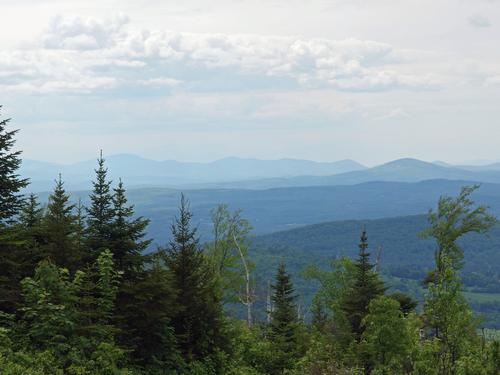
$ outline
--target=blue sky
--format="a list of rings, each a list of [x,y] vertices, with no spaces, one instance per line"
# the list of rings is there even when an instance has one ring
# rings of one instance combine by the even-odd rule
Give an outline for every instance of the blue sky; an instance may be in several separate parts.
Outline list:
[[[492,0],[306,0],[227,0],[203,1],[103,0],[94,2],[77,0],[13,0],[1,2],[0,47],[0,102],[3,116],[13,117],[13,125],[21,129],[19,144],[28,158],[65,162],[93,158],[101,147],[108,154],[128,152],[156,159],[211,160],[227,156],[270,158],[292,157],[326,161],[351,158],[370,165],[401,157],[457,162],[476,159],[500,160],[500,1]]]

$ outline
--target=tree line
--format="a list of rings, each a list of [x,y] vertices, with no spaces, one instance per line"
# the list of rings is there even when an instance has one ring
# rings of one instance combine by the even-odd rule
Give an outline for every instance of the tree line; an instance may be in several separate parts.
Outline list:
[[[436,209],[429,213],[429,227],[423,234],[436,240],[435,267],[422,281],[426,289],[425,300],[421,307],[408,295],[390,292],[370,257],[367,232],[361,231],[358,259],[334,259],[328,267],[307,267],[303,275],[319,285],[310,310],[311,319],[306,319],[285,264],[281,262],[267,291],[265,319],[256,319],[256,283],[253,273],[255,266],[248,251],[251,226],[239,211],[232,211],[224,204],[212,210],[213,239],[204,244],[199,241],[187,197],[181,196],[177,215],[170,228],[171,241],[152,251],[146,232],[149,220],[136,215],[121,180],[115,185],[109,180],[103,154],[98,159],[88,205],[73,203],[60,175],[46,203],[41,205],[36,195],[23,195],[30,182],[20,176],[21,152],[15,150],[16,130],[10,130],[8,119],[0,120],[0,373],[10,375],[83,374],[112,375],[138,374],[198,375],[211,374],[248,375],[419,374],[453,375],[464,374],[495,375],[500,373],[500,346],[498,341],[477,330],[478,323],[463,295],[459,272],[463,264],[463,252],[457,240],[470,232],[484,233],[497,222],[484,206],[476,206],[470,196],[478,186],[465,187],[457,197],[441,197]],[[244,319],[231,308],[239,305],[244,310]]]

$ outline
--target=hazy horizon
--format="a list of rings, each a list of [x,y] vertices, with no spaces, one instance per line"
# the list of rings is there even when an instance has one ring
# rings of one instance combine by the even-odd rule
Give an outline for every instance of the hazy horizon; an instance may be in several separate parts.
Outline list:
[[[298,160],[319,163],[332,163],[344,161],[352,161],[369,168],[403,159],[413,159],[423,161],[429,163],[442,163],[449,164],[452,166],[483,166],[485,165],[499,163],[500,159],[476,159],[456,161],[440,160],[430,160],[422,159],[410,156],[405,156],[398,158],[385,160],[379,163],[373,164],[363,163],[356,159],[350,158],[346,158],[327,160],[321,160],[307,159],[295,157],[268,158],[264,158],[248,156],[246,157],[234,155],[229,155],[218,158],[207,160],[186,160],[171,158],[151,158],[136,153],[120,152],[121,153],[109,154],[103,154],[104,159],[121,156],[127,157],[128,156],[159,162],[173,161],[183,163],[202,163],[207,164],[227,159],[257,160],[262,161]],[[99,159],[99,152],[94,157],[70,161],[48,160],[22,157],[25,160],[46,163],[65,165],[70,165]]]

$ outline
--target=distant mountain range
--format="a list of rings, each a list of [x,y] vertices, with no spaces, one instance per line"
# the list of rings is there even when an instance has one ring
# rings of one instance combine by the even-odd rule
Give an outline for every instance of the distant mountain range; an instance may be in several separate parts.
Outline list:
[[[106,161],[111,179],[123,178],[128,187],[168,187],[182,189],[208,189],[217,188],[240,189],[265,189],[281,187],[326,186],[351,185],[374,181],[407,182],[416,182],[434,179],[440,179],[496,183],[500,183],[500,163],[478,166],[453,166],[440,162],[431,163],[409,158],[396,160],[371,168],[367,168],[352,160],[343,160],[335,162],[318,162],[294,159],[268,160],[233,158],[227,158],[208,163],[200,163],[169,161],[156,161],[139,157],[134,155],[123,154],[108,157]],[[56,177],[61,173],[69,190],[84,190],[90,188],[96,164],[95,160],[66,165],[35,161],[24,160],[20,174],[31,179],[30,191],[47,191],[52,189]]]
[[[255,180],[278,177],[282,178],[306,175],[317,176],[325,176],[365,169],[363,165],[351,160],[344,160],[333,162],[318,162],[294,159],[267,160],[234,158],[227,158],[208,163],[179,162],[170,160],[166,161],[156,161],[129,154],[107,156],[106,162],[111,180],[123,178],[127,186],[132,187],[142,186],[183,187],[187,188],[205,184],[215,184],[234,181]],[[31,180],[30,191],[43,191],[52,189],[56,177],[61,173],[68,189],[75,190],[90,188],[96,165],[96,159],[67,165],[29,160],[24,160],[21,169],[21,174]]]
[[[274,187],[325,186],[352,185],[367,182],[375,181],[408,182],[416,182],[435,179],[458,180],[479,182],[500,183],[500,164],[493,164],[485,166],[468,166],[462,167],[446,166],[439,164],[426,162],[415,159],[406,158],[393,161],[374,167],[327,176],[299,176],[287,178],[280,178],[262,179],[251,181],[243,181],[219,184],[216,186],[230,188],[265,189]]]

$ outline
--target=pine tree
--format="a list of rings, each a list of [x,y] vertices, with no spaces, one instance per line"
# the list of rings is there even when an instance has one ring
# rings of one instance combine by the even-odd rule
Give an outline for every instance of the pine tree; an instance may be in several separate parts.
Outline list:
[[[23,205],[15,231],[19,240],[19,246],[17,254],[21,266],[19,270],[21,277],[27,277],[33,275],[37,264],[45,258],[43,248],[47,243],[47,235],[43,225],[43,218],[45,209],[41,207],[35,194],[30,194]]]
[[[53,192],[49,197],[46,214],[43,220],[44,228],[47,238],[47,244],[45,248],[45,255],[54,262],[57,266],[67,268],[73,272],[83,267],[83,260],[84,254],[77,253],[76,239],[77,225],[77,218],[74,213],[75,205],[69,202],[70,197],[65,190],[61,175],[60,174]]]
[[[20,177],[18,173],[21,163],[20,155],[22,151],[11,151],[15,144],[15,136],[18,130],[7,131],[7,126],[10,119],[0,120],[0,224],[12,221],[15,215],[18,214],[22,206],[23,200],[20,191],[28,185],[28,180]]]
[[[111,182],[107,180],[107,168],[105,168],[105,160],[102,156],[102,150],[98,162],[98,167],[95,171],[96,175],[95,181],[93,181],[93,190],[90,196],[91,205],[87,209],[87,232],[88,244],[93,254],[93,258],[97,258],[97,254],[103,250],[110,247],[110,242],[112,230],[114,213],[112,205]]]
[[[161,253],[156,252],[146,256],[146,267],[140,274],[136,275],[135,281],[128,284],[129,286],[128,294],[131,298],[122,307],[118,302],[117,307],[123,312],[117,311],[121,315],[119,323],[120,331],[118,338],[120,344],[131,352],[132,361],[143,369],[145,373],[166,373],[168,369],[178,368],[181,360],[177,347],[175,333],[170,321],[177,311],[177,295],[173,285],[172,273],[163,266]]]
[[[222,307],[215,288],[215,281],[210,267],[205,259],[196,236],[196,229],[191,229],[191,221],[192,215],[189,209],[189,203],[182,194],[179,214],[172,226],[172,239],[167,250],[166,259],[167,264],[172,274],[174,287],[177,291],[176,305],[179,309],[172,319],[172,324],[180,351],[186,361],[190,362],[207,356],[227,345],[223,329]]]
[[[117,267],[124,272],[124,279],[132,277],[134,273],[141,271],[143,264],[143,253],[152,241],[150,240],[144,240],[146,227],[148,226],[149,220],[139,217],[134,219],[134,205],[127,205],[126,191],[123,183],[120,178],[118,186],[114,190],[114,194],[112,198],[113,206],[114,218],[112,222],[112,229],[110,241],[110,248],[113,253]]]
[[[26,200],[23,205],[19,218],[19,222],[23,227],[28,228],[35,228],[41,225],[43,214],[44,209],[39,205],[38,198],[35,194],[31,193]]]
[[[358,342],[364,330],[362,322],[368,312],[368,308],[371,301],[375,298],[384,294],[386,289],[383,283],[378,276],[373,270],[374,265],[369,262],[370,253],[366,251],[368,247],[366,230],[363,230],[360,241],[359,248],[359,257],[355,264],[355,280],[351,290],[347,294],[342,308],[351,326],[351,331]]]
[[[21,237],[22,233],[17,226],[8,225],[13,223],[23,204],[21,190],[28,185],[28,180],[20,177],[18,171],[21,164],[20,151],[12,151],[15,144],[15,137],[17,130],[10,131],[6,129],[10,119],[0,120],[0,311],[9,312],[14,312],[21,296],[19,281],[23,278],[23,274],[26,270],[26,263],[30,254],[26,250],[25,243]]]
[[[148,257],[143,254],[151,241],[144,240],[146,228],[150,221],[141,217],[133,219],[135,207],[127,204],[126,191],[121,180],[114,190],[113,200],[113,211],[115,215],[112,224],[110,244],[117,267],[122,273],[122,280],[117,296],[117,302],[114,320],[119,330],[118,339],[121,345],[132,351],[133,358],[141,366],[149,366],[154,355],[157,361],[165,364],[169,362],[174,351],[173,336],[168,324],[172,310],[170,306],[173,301],[174,294],[168,274],[156,265],[146,265]],[[139,327],[147,330],[147,338],[143,332]],[[149,356],[147,350],[153,351]]]
[[[118,333],[118,329],[114,327],[112,319],[115,308],[116,293],[119,287],[119,282],[121,275],[114,267],[112,253],[106,249],[101,252],[95,262],[91,264],[87,264],[83,271],[78,271],[80,275],[80,280],[78,294],[78,304],[79,320],[77,330],[78,336],[82,338],[82,344],[80,345],[86,352],[101,342],[110,342],[114,341],[114,336]]]
[[[298,356],[298,323],[297,308],[294,302],[296,298],[294,289],[289,275],[286,271],[284,263],[281,263],[278,269],[275,282],[272,286],[274,292],[272,297],[273,309],[271,314],[270,333],[270,339],[273,344],[275,352],[275,360],[273,364],[273,373],[281,374],[285,368],[290,368],[293,361]]]

